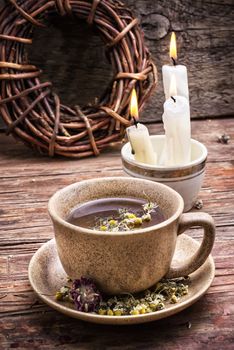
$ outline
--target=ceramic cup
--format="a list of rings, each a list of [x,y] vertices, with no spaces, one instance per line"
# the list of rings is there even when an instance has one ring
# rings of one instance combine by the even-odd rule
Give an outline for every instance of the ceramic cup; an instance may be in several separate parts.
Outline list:
[[[184,199],[184,210],[185,212],[191,209],[196,201],[199,192],[201,188],[205,172],[205,168],[207,156],[207,149],[203,144],[191,138],[191,161],[189,164],[182,166],[178,166],[168,167],[155,165],[155,166],[137,162],[132,154],[131,146],[129,142],[123,146],[121,152],[123,168],[126,173],[131,176],[142,178],[162,183],[176,190]],[[162,152],[165,140],[165,135],[155,135],[151,137],[153,146],[159,156]]]
[[[125,177],[112,177],[106,178],[87,180],[70,185],[56,192],[49,201],[48,209],[53,223],[58,254],[64,269],[68,276],[72,278],[79,278],[83,276],[92,278],[104,292],[111,294],[126,292],[135,293],[150,287],[164,276],[171,277],[176,277],[188,275],[197,269],[204,263],[211,251],[215,235],[215,228],[212,217],[205,213],[192,213],[182,214],[184,205],[182,197],[175,191],[163,184],[141,179]],[[150,227],[124,232],[103,232],[76,226],[69,223],[65,220],[73,208],[88,201],[107,197],[146,198],[153,202],[156,202],[164,213],[165,219],[162,223]],[[184,261],[182,266],[170,266],[175,249],[177,236],[193,226],[201,226],[204,230],[204,238],[198,251],[190,260]]]

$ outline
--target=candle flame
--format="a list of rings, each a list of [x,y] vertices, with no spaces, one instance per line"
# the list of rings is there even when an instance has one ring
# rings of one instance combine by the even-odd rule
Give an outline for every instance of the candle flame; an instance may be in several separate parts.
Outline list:
[[[130,113],[131,117],[136,119],[137,120],[139,119],[138,108],[138,103],[137,96],[135,88],[132,91],[131,95],[130,108]]]
[[[172,32],[171,36],[170,45],[170,58],[173,58],[175,61],[177,58],[177,53],[176,38],[175,32]]]
[[[170,96],[177,96],[177,91],[176,78],[174,73],[171,78],[169,92]]]

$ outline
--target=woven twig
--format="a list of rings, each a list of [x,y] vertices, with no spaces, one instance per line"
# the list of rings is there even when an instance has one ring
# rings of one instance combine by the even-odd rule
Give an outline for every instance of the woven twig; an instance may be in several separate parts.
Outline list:
[[[97,155],[112,142],[121,140],[125,129],[130,124],[129,107],[129,101],[132,90],[135,86],[138,96],[140,110],[157,83],[157,71],[144,44],[143,35],[138,24],[138,20],[133,17],[131,11],[118,1],[108,0],[79,1],[75,0],[23,0],[19,1],[7,0],[8,4],[0,10],[0,113],[8,128],[7,133],[11,133],[21,139],[30,146],[51,156],[58,155],[80,158],[92,155]],[[32,44],[32,35],[34,26],[44,27],[52,15],[57,14],[61,16],[71,15],[75,18],[86,20],[88,24],[94,26],[107,47],[107,55],[113,67],[113,78],[108,88],[98,102],[82,108],[65,106],[60,102],[60,98],[53,92],[53,88],[50,82],[41,83],[38,77],[41,73],[40,69],[26,61],[25,57],[24,46]]]

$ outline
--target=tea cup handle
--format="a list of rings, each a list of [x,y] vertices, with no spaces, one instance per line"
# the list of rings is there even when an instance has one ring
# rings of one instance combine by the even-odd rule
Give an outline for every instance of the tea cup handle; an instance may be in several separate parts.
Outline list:
[[[175,267],[171,267],[165,277],[168,278],[175,278],[179,277],[186,276],[198,269],[207,259],[212,249],[214,243],[215,235],[215,226],[213,218],[209,214],[205,213],[185,213],[187,214],[182,214],[179,220],[178,235],[182,234],[183,232],[192,227],[196,226],[200,226],[204,229],[204,233],[202,242],[197,252],[190,258],[183,262],[182,266]]]

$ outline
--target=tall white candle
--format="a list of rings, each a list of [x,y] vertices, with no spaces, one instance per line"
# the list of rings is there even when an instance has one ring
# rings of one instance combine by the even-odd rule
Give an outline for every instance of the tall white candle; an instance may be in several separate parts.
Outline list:
[[[131,145],[135,160],[139,162],[154,165],[157,163],[157,155],[153,148],[152,144],[147,127],[142,124],[138,123],[138,106],[137,97],[135,89],[133,89],[131,97],[130,109],[130,113],[131,117],[135,120],[135,125],[131,126],[126,129],[129,141]]]
[[[191,160],[191,136],[190,113],[189,102],[184,96],[180,96],[176,95],[176,81],[174,75],[171,82],[170,93],[172,97],[167,100],[164,104],[164,113],[162,118],[163,120],[165,132],[165,145],[163,157],[165,158],[161,161],[168,166],[180,165],[184,165],[188,164]]]
[[[174,75],[177,83],[178,91],[178,95],[185,97],[188,101],[189,99],[188,81],[187,74],[187,70],[186,66],[182,65],[178,65],[174,66],[164,65],[162,68],[163,79],[164,91],[166,100],[170,98],[169,90],[170,86],[170,82],[172,75]]]
[[[173,61],[175,65],[165,65],[162,67],[163,83],[165,96],[166,100],[170,98],[170,94],[169,92],[170,88],[170,84],[172,76],[173,75],[175,76],[177,88],[177,92],[179,96],[183,96],[189,100],[188,78],[187,74],[187,70],[186,66],[182,65],[178,65],[176,64],[177,56],[176,39],[174,31],[171,36],[170,49],[170,57]]]

